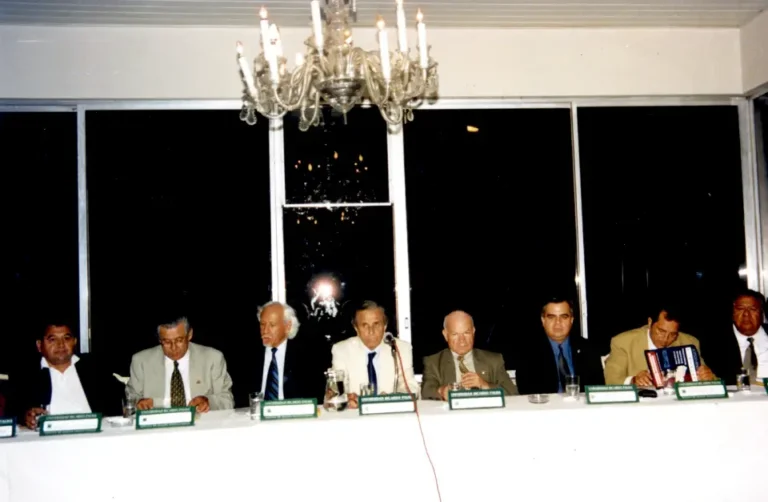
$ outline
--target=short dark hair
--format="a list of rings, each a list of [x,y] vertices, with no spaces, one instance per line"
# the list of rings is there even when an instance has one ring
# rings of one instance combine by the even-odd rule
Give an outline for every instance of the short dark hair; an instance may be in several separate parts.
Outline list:
[[[380,309],[384,315],[385,324],[388,324],[388,318],[386,313],[386,309],[381,305],[374,301],[370,300],[364,300],[355,306],[351,322],[354,325],[357,313],[361,311],[373,309]]]
[[[566,296],[555,295],[547,298],[541,305],[541,315],[545,315],[546,307],[547,305],[551,304],[568,303],[572,316],[574,313],[574,303],[571,298]]]
[[[681,323],[682,314],[680,306],[673,299],[658,299],[652,302],[651,307],[649,310],[649,317],[655,321],[659,318],[662,313],[664,313],[667,320],[674,322]]]
[[[733,297],[733,303],[735,303],[739,298],[743,297],[747,297],[755,299],[759,304],[762,311],[765,312],[765,297],[759,292],[754,290],[748,289],[742,289],[737,292]]]
[[[77,325],[71,317],[65,315],[61,316],[52,315],[54,316],[49,316],[41,320],[35,332],[36,341],[42,341],[48,328],[51,327],[65,327],[69,329],[73,337],[78,338],[77,329]]]

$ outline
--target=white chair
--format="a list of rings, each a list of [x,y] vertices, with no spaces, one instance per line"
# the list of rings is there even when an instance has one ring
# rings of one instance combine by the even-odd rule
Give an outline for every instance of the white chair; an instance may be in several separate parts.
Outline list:
[[[129,381],[129,377],[120,375],[115,373],[113,373],[113,376],[119,381],[125,385],[127,385],[128,381]]]
[[[606,356],[601,356],[601,359],[603,370],[605,370],[605,363],[609,355],[604,355]]]

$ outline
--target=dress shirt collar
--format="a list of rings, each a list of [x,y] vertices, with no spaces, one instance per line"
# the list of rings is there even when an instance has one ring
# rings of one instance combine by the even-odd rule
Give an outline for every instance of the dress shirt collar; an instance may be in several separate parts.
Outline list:
[[[49,368],[50,369],[51,367],[45,357],[41,357],[41,361],[40,365],[41,369],[45,368]],[[74,366],[80,359],[77,355],[73,355],[71,359],[71,363],[69,367],[67,369]]]
[[[180,371],[185,370],[189,367],[189,359],[190,361],[189,348],[184,356],[178,360],[179,366]],[[164,358],[166,366],[173,367],[173,360],[168,357],[164,355]]]

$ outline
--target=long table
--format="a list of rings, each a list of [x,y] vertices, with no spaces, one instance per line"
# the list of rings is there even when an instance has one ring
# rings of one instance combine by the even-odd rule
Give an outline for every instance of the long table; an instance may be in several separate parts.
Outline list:
[[[18,437],[0,441],[0,502],[73,502],[198,501],[339,501],[438,502],[434,477],[423,446],[416,415],[359,416],[356,411],[323,412],[318,419],[251,422],[245,409],[204,414],[194,427],[142,431],[114,428],[107,424],[101,434],[43,437],[23,430]],[[449,411],[445,402],[419,402],[423,430],[444,502],[495,500],[539,501],[544,500],[647,502],[651,500],[762,502],[768,500],[768,489],[758,480],[768,458],[768,398],[762,390],[749,396],[735,395],[725,400],[678,402],[668,396],[633,404],[593,405],[566,402],[555,394],[546,405],[529,404],[526,397],[508,398],[506,409]]]

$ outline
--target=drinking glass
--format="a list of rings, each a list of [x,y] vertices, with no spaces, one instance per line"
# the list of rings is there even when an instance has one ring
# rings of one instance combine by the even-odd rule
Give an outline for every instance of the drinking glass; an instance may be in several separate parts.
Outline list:
[[[123,418],[131,418],[135,415],[136,411],[137,400],[131,397],[127,397],[123,399]]]
[[[570,400],[578,400],[580,391],[580,380],[579,376],[575,375],[567,375],[565,379],[565,397]]]
[[[253,392],[249,394],[249,403],[250,407],[249,412],[251,420],[260,420],[260,409],[261,403],[264,399],[263,393],[259,392]]]
[[[670,369],[665,372],[663,392],[664,395],[672,395],[675,393],[675,389],[676,375],[674,370]]]
[[[364,384],[360,384],[360,391],[359,396],[372,396],[376,393],[374,393],[374,388],[373,384],[367,383],[362,383]]]
[[[747,393],[751,392],[750,377],[748,370],[742,368],[740,372],[736,377],[737,391]]]

